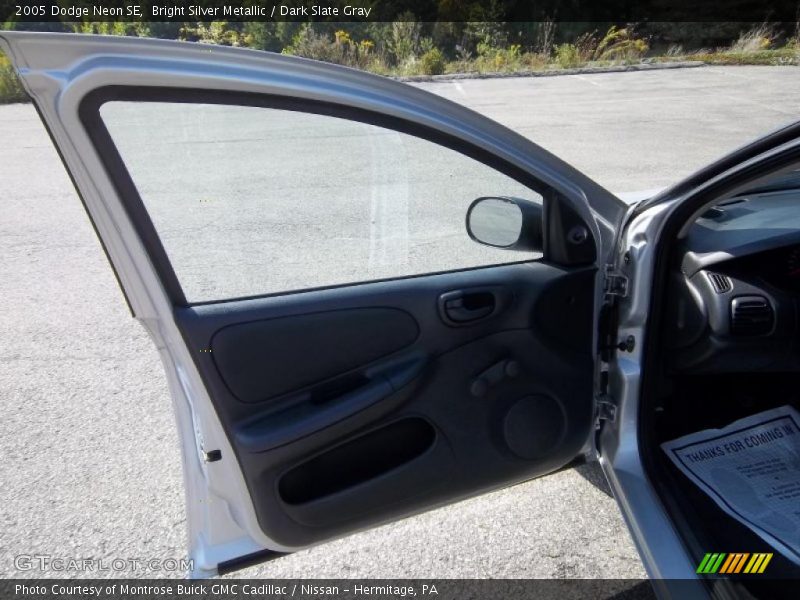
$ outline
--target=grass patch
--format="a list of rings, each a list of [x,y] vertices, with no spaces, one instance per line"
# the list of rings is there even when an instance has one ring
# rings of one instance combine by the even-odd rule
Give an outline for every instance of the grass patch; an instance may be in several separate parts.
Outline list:
[[[18,76],[6,57],[0,53],[0,104],[20,102],[27,102],[29,99],[23,88]]]
[[[751,65],[774,66],[800,66],[800,47],[793,45],[789,45],[780,48],[750,51],[743,51],[732,49],[710,50],[702,50],[697,52],[685,54],[671,54],[653,58],[654,62],[700,61],[712,65],[729,65],[738,66]]]
[[[666,56],[656,58],[661,62],[679,60],[696,60],[715,65],[756,65],[785,66],[800,65],[800,23],[798,23],[794,37],[785,41],[782,46],[778,46],[779,37],[775,29],[768,24],[758,25],[742,33],[729,47],[712,50],[700,50],[686,55],[681,51],[668,51]]]
[[[682,59],[703,61],[708,64],[723,65],[756,65],[785,66],[800,65],[800,51],[789,47],[780,49],[743,52],[730,50],[704,53],[695,53],[684,57]]]
[[[678,43],[661,50],[651,49],[651,37],[640,35],[636,27],[611,27],[603,34],[593,31],[568,38],[565,43],[556,43],[556,24],[549,21],[538,25],[536,43],[518,44],[503,34],[501,24],[491,22],[467,23],[461,43],[437,41],[423,34],[423,25],[409,20],[387,24],[382,28],[363,28],[349,32],[342,29],[319,29],[308,24],[298,27],[288,43],[284,42],[276,48],[284,53],[347,66],[386,76],[408,76],[465,73],[490,74],[518,74],[579,68],[689,61],[699,61],[714,65],[800,65],[800,22],[794,32],[782,33],[770,24],[758,25],[741,33],[725,47],[687,51]],[[257,41],[250,30],[224,22],[215,22],[173,32],[178,38],[223,45],[253,46]],[[6,58],[0,53],[0,104],[29,101],[19,79]],[[150,35],[151,31],[114,23],[104,24],[101,32],[122,35]],[[78,31],[95,31],[82,26]],[[463,40],[468,38],[476,43],[466,44]]]

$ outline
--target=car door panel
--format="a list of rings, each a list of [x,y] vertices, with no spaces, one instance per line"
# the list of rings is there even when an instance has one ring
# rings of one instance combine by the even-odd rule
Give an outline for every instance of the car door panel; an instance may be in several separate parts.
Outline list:
[[[601,299],[598,268],[610,251],[615,228],[624,215],[625,205],[586,177],[526,139],[473,112],[422,90],[337,66],[255,52],[154,40],[1,32],[0,43],[19,71],[84,203],[132,309],[159,349],[170,385],[182,447],[187,500],[190,555],[196,560],[195,575],[207,575],[275,553],[290,551],[553,471],[568,462],[586,446],[594,421],[594,354],[597,314]],[[197,302],[187,297],[137,187],[98,113],[105,102],[124,100],[276,108],[367,123],[425,140],[460,153],[543,195],[545,255],[537,258],[508,252],[508,263],[268,294]]]
[[[304,546],[483,491],[534,477],[562,466],[580,451],[592,426],[592,371],[593,359],[590,330],[595,268],[565,269],[542,263],[525,263],[282,296],[178,308],[175,317],[197,364],[237,454],[265,534],[287,546]],[[452,290],[504,290],[505,305],[489,318],[464,326],[452,326],[441,315],[438,299]],[[376,336],[383,338],[377,346],[347,347]],[[346,360],[328,358],[340,348]],[[286,355],[276,360],[285,344]]]

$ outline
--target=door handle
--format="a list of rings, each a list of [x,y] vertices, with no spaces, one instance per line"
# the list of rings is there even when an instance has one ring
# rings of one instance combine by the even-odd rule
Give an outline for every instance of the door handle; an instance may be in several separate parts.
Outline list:
[[[442,318],[448,323],[454,325],[461,325],[473,322],[491,316],[497,309],[498,301],[494,291],[481,289],[479,290],[459,290],[442,294],[439,299],[439,305]]]

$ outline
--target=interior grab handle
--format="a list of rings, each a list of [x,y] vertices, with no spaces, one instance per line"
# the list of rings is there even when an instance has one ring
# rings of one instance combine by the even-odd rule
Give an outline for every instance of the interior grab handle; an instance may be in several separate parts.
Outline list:
[[[388,398],[421,375],[428,359],[422,355],[410,355],[401,360],[393,359],[366,371],[364,381],[355,387],[322,403],[314,402],[312,391],[306,391],[284,400],[285,406],[268,411],[237,426],[235,432],[238,444],[249,452],[259,453],[285,445],[338,423]]]

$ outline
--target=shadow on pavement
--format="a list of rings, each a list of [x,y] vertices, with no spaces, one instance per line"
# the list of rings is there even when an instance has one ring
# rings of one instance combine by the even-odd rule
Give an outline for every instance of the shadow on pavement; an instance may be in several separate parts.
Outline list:
[[[612,493],[604,474],[598,462],[588,462],[574,467],[575,471],[595,487],[611,498],[612,497]]]

